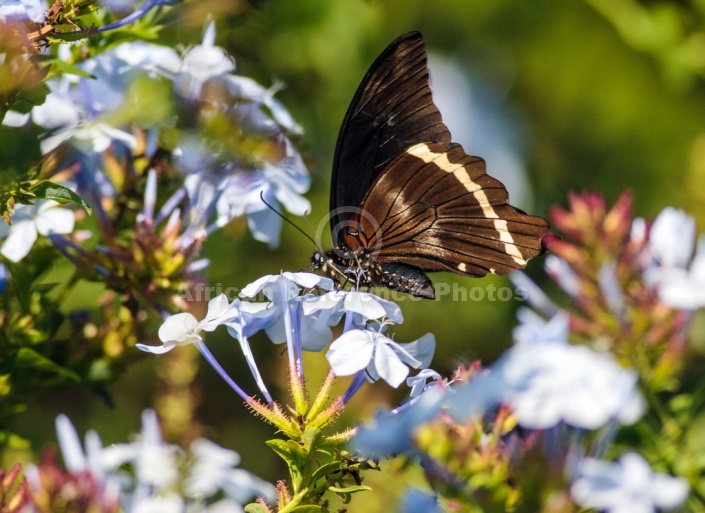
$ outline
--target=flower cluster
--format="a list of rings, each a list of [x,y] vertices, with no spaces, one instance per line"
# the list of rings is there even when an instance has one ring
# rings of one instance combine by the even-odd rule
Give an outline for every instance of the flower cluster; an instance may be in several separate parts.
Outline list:
[[[45,98],[36,105],[3,100],[1,135],[18,142],[31,139],[39,162],[28,162],[26,172],[0,167],[0,213],[6,221],[0,223],[0,359],[14,362],[19,350],[31,353],[30,364],[14,368],[10,382],[19,386],[33,373],[33,366],[49,368],[46,387],[78,382],[105,383],[115,379],[130,357],[126,350],[147,336],[147,326],[173,312],[187,309],[182,293],[203,280],[209,261],[200,254],[206,237],[239,217],[255,238],[272,246],[278,245],[281,219],[277,211],[285,209],[299,215],[311,209],[303,195],[309,188],[309,175],[290,138],[302,130],[274,96],[279,86],[266,88],[249,78],[235,74],[235,60],[215,43],[215,25],[209,22],[201,43],[179,51],[167,46],[124,38],[124,43],[100,46],[87,43],[55,47],[47,58],[56,68],[47,80],[38,75],[33,86],[42,89]],[[62,301],[88,282],[101,282],[104,292],[91,304],[67,307]],[[0,36],[0,67],[21,66],[37,67],[32,55],[9,55]],[[60,263],[63,275],[73,275],[63,283],[47,284],[45,279],[62,255],[69,261]],[[35,2],[19,2],[12,12],[28,8],[31,20]],[[11,23],[31,23],[18,14]]]
[[[410,367],[418,369],[429,365],[435,348],[434,337],[428,334],[411,343],[400,344],[383,334],[389,325],[404,321],[398,305],[371,294],[355,291],[332,290],[333,280],[312,274],[285,272],[278,276],[265,276],[242,289],[242,298],[253,298],[262,293],[268,301],[244,301],[239,298],[230,303],[224,293],[210,300],[205,318],[199,322],[191,313],[181,313],[168,317],[158,331],[162,346],[136,345],[139,349],[161,355],[179,345],[195,344],[212,364],[216,364],[205,345],[201,332],[211,332],[221,325],[226,327],[229,334],[239,342],[261,392],[269,404],[272,399],[263,382],[249,347],[249,337],[263,329],[274,343],[286,343],[290,367],[296,375],[303,377],[302,350],[319,352],[332,341],[331,327],[338,325],[345,317],[343,334],[329,346],[326,357],[335,376],[356,375],[345,397],[346,403],[366,380],[373,382],[381,378],[396,388],[408,377]],[[239,386],[234,386],[236,392],[245,400],[251,399]]]
[[[142,430],[138,439],[134,442],[103,447],[97,433],[90,430],[85,436],[85,452],[74,428],[66,416],[57,417],[56,426],[65,469],[58,467],[54,452],[47,452],[39,465],[30,466],[25,469],[27,492],[23,512],[34,513],[100,511],[106,513],[156,511],[167,513],[189,511],[203,513],[239,513],[247,502],[253,499],[263,502],[274,499],[275,491],[272,485],[237,467],[239,455],[202,438],[193,441],[188,452],[162,441],[155,412],[148,410],[142,414]]]
[[[160,346],[136,345],[139,349],[161,355],[179,346],[194,344],[204,357],[251,409],[285,435],[290,441],[273,440],[268,443],[286,462],[292,477],[291,488],[282,483],[278,487],[277,510],[293,508],[300,504],[319,504],[329,490],[343,497],[368,488],[361,486],[359,473],[372,465],[368,461],[355,458],[342,449],[354,432],[349,430],[326,435],[323,430],[333,425],[347,403],[366,381],[373,382],[382,379],[394,387],[401,386],[412,368],[418,369],[429,365],[436,345],[430,334],[408,344],[397,343],[383,333],[389,326],[403,321],[399,306],[372,294],[355,291],[331,290],[334,284],[330,279],[311,274],[283,272],[278,276],[266,276],[245,287],[239,298],[229,303],[224,293],[210,301],[205,317],[199,321],[190,313],[181,313],[168,317],[159,330]],[[291,415],[270,394],[250,348],[249,338],[263,329],[274,343],[287,343],[289,386],[293,405],[288,407]],[[248,393],[230,377],[209,351],[204,340],[205,333],[213,331],[223,325],[232,337],[238,341],[265,404]],[[330,344],[326,356],[331,368],[323,385],[312,400],[307,392],[302,351],[321,352],[334,337],[331,328],[343,322],[343,333]],[[407,380],[414,396],[424,388],[428,379],[439,376],[427,368]],[[336,376],[354,376],[342,397],[331,397],[331,388]],[[250,301],[262,294],[268,301]],[[319,463],[325,453],[328,463]]]
[[[169,47],[139,42],[124,43],[76,65],[82,75],[62,75],[47,82],[50,90],[45,102],[24,115],[10,110],[3,121],[6,126],[22,127],[30,121],[47,131],[40,146],[44,155],[64,147],[55,164],[56,170],[67,169],[66,183],[75,189],[97,209],[100,231],[116,232],[115,217],[107,214],[134,191],[145,191],[137,219],[138,224],[156,225],[168,221],[180,223],[178,247],[182,251],[236,217],[246,215],[255,238],[276,246],[281,219],[266,204],[277,207],[280,203],[299,216],[309,210],[309,203],[300,196],[309,187],[309,178],[301,159],[286,135],[301,130],[273,95],[277,88],[266,89],[249,78],[233,74],[234,64],[231,56],[214,44],[215,30],[212,22],[206,30],[202,44],[190,47],[181,56]],[[13,245],[20,246],[22,254],[11,258],[16,262],[27,253],[33,242],[31,238],[15,236]],[[73,63],[78,55],[61,47],[63,61]],[[202,137],[217,129],[224,129],[229,138]],[[157,183],[163,183],[168,196],[158,198]],[[177,113],[183,118],[179,124],[168,121]],[[171,100],[158,101],[160,93]]]

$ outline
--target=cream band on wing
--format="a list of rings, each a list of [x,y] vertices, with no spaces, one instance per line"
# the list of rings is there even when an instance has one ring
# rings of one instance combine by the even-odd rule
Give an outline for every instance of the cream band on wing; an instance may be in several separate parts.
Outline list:
[[[433,163],[443,170],[454,175],[457,180],[474,196],[486,218],[493,219],[494,226],[499,235],[499,240],[504,243],[506,253],[519,265],[523,267],[527,264],[508,229],[507,221],[499,218],[480,185],[473,181],[463,165],[449,161],[446,153],[434,153],[426,143],[419,143],[407,149],[406,153],[421,159],[426,163]]]

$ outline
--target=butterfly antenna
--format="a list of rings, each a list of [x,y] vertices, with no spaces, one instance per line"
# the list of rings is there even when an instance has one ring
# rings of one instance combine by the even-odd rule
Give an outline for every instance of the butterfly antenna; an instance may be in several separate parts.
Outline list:
[[[288,223],[296,229],[315,245],[318,251],[322,251],[320,245],[309,235],[297,225],[280,212],[273,206],[266,201],[263,196],[263,192],[260,192],[260,197],[262,201],[265,205],[282,219]],[[306,219],[305,214],[303,219]],[[307,225],[309,225],[306,220]]]
[[[316,246],[318,251],[321,255],[325,255],[325,251],[323,249],[322,244],[320,238],[317,237],[317,238],[313,241]],[[307,213],[306,213],[302,216],[305,223],[310,230],[311,232],[315,232],[307,217]]]

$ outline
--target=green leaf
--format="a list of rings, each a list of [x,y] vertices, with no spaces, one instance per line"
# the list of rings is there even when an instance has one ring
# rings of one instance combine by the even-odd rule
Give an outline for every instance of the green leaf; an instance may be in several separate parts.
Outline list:
[[[329,511],[328,509],[318,505],[303,505],[295,508],[291,510],[291,513],[328,513]]]
[[[245,513],[270,513],[267,507],[259,503],[249,503],[251,504],[247,504],[244,508]]]
[[[327,489],[333,492],[340,494],[350,494],[362,491],[368,491],[372,489],[367,486],[361,485],[353,486],[342,488],[332,486]]]
[[[313,427],[308,427],[304,432],[303,437],[304,447],[309,453],[314,451],[313,450],[314,445],[317,440],[320,433],[320,429]]]
[[[303,473],[308,460],[308,456],[296,442],[289,440],[272,439],[265,443],[274,450],[285,462],[289,469],[292,480],[292,484],[296,493],[303,480]]]
[[[50,91],[49,87],[44,84],[39,84],[33,87],[22,89],[16,96],[10,108],[10,110],[16,111],[25,114],[31,111],[32,108],[36,106],[41,105],[46,101],[46,98]]]
[[[4,448],[20,450],[27,450],[31,448],[31,443],[26,439],[15,433],[4,430],[0,430],[0,445]]]
[[[96,77],[90,73],[74,65],[62,60],[57,59],[51,62],[51,67],[50,76],[60,74],[69,74],[79,76],[79,77],[95,79]]]
[[[15,368],[27,369],[38,372],[43,372],[53,374],[69,381],[79,382],[80,378],[76,373],[59,365],[41,354],[30,348],[25,347],[18,350]]]
[[[314,482],[319,479],[324,478],[329,475],[344,468],[345,464],[339,461],[332,461],[317,468],[311,477],[311,481]]]
[[[92,211],[88,204],[78,195],[66,186],[47,180],[41,180],[30,189],[39,198],[49,199],[64,204],[74,202],[80,204],[90,215]]]

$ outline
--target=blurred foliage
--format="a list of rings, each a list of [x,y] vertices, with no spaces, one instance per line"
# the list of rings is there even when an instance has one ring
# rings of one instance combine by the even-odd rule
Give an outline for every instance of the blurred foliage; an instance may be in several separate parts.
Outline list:
[[[552,1],[407,0],[330,2],[326,0],[190,2],[171,12],[161,37],[165,41],[196,41],[210,11],[218,24],[218,43],[237,57],[238,72],[267,85],[280,81],[286,86],[277,96],[306,131],[297,142],[313,176],[311,224],[315,227],[327,210],[330,170],[338,127],[358,83],[379,51],[400,34],[410,30],[422,31],[431,54],[453,58],[470,76],[497,90],[514,114],[522,138],[521,149],[533,192],[532,214],[544,215],[550,205],[563,202],[571,189],[594,189],[604,193],[611,204],[625,188],[634,192],[636,214],[651,217],[667,204],[687,208],[703,226],[705,209],[703,181],[705,177],[705,3],[701,0],[685,1],[578,0]],[[398,340],[411,340],[431,329],[439,342],[434,367],[446,372],[463,362],[478,358],[488,363],[509,345],[516,302],[485,301],[455,302],[445,298],[439,301],[401,301],[406,322],[395,329]],[[115,408],[109,409],[94,397],[73,388],[38,399],[11,427],[37,444],[54,438],[52,420],[59,411],[71,415],[79,429],[96,428],[108,444],[137,429],[137,413],[152,400],[156,384],[151,360],[130,369],[113,389]],[[205,243],[205,253],[213,262],[208,274],[211,283],[240,288],[261,275],[306,267],[315,248],[291,227],[285,227],[280,248],[272,251],[250,238],[230,237],[247,229],[237,221]],[[203,369],[197,378],[201,391],[199,415],[208,436],[241,452],[244,466],[266,478],[278,478],[283,469],[273,467],[277,458],[261,449],[269,435],[209,369]],[[209,339],[216,355],[235,376],[247,369],[231,340],[217,334]],[[436,273],[435,283],[456,283],[462,287],[509,286],[505,278],[468,279]],[[263,337],[252,342],[256,356],[276,354],[284,382],[284,357]],[[351,402],[350,420],[369,414],[374,401],[364,394]],[[368,513],[388,510],[389,501],[366,505]],[[530,263],[529,274],[537,272],[541,259]],[[379,397],[387,390],[369,391]]]

